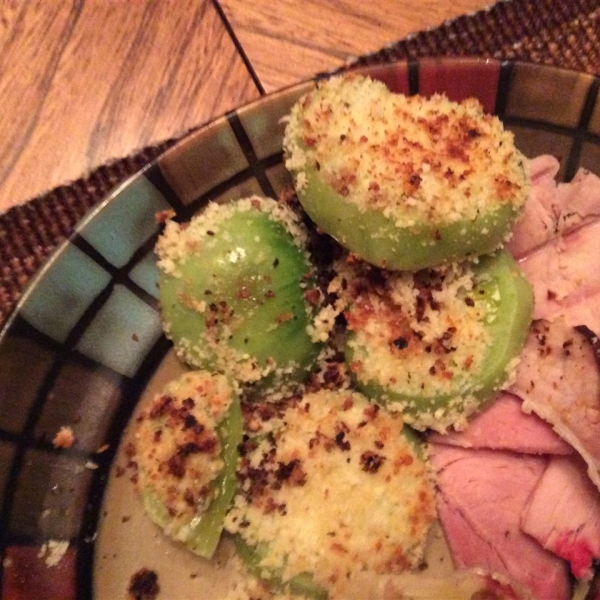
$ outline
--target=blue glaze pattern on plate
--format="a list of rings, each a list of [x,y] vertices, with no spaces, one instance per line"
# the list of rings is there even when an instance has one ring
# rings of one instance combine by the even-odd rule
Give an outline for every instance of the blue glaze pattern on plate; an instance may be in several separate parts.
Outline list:
[[[50,262],[37,280],[35,292],[27,294],[20,310],[21,316],[33,326],[56,341],[64,342],[73,328],[96,297],[110,282],[110,274],[74,245],[68,244],[56,259]]]
[[[153,250],[149,250],[129,272],[129,278],[137,285],[150,295],[157,299],[159,295],[158,290],[159,272]]]
[[[116,285],[109,299],[100,309],[92,322],[79,341],[76,348],[85,356],[128,377],[133,377],[144,358],[162,334],[160,319],[156,310],[150,307],[122,285]]]
[[[143,176],[138,176],[125,185],[102,210],[102,219],[92,218],[80,228],[80,235],[106,258],[113,265],[119,268],[127,264],[141,245],[153,235],[157,234],[159,229],[155,220],[149,217],[156,213],[170,208],[162,194]]]

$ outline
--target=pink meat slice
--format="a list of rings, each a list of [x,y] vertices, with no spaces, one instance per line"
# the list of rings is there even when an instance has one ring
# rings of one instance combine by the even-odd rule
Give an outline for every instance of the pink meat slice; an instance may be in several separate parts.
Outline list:
[[[539,542],[544,548],[569,561],[573,575],[580,579],[592,579],[592,561],[600,558],[600,495],[585,472],[586,466],[578,456],[552,458],[532,494],[522,516],[521,529]]]
[[[558,219],[557,229],[559,233],[567,232],[588,222],[595,220],[600,214],[600,177],[585,169],[580,169],[570,183],[558,183],[557,188],[557,198],[554,209]]]
[[[500,392],[495,400],[488,407],[471,419],[467,428],[459,432],[452,431],[445,434],[434,432],[428,438],[430,442],[477,449],[507,450],[527,454],[535,454],[566,455],[573,452],[573,448],[558,436],[549,424],[534,414],[527,414],[523,412],[521,399],[507,392]]]
[[[553,321],[535,321],[531,328],[510,391],[523,399],[522,409],[526,412],[533,412],[552,425],[553,429],[580,454],[587,464],[590,479],[600,490],[600,376],[593,347],[583,334],[565,324],[563,320]]]
[[[584,325],[593,331],[600,331],[600,271],[597,266],[597,261],[600,254],[600,220],[581,227],[562,237],[556,238],[524,257],[519,263],[521,268],[533,287],[535,299],[534,318],[552,320],[563,316],[566,323],[571,326]]]
[[[513,235],[507,247],[516,258],[523,258],[530,252],[551,240],[597,218],[600,214],[600,178],[586,170],[581,168],[570,183],[557,183],[555,178],[561,165],[553,156],[543,155],[529,161],[529,171],[532,184],[530,194],[523,213],[513,228]]]
[[[508,249],[516,259],[524,256],[527,252],[541,245],[554,236],[556,228],[556,219],[553,207],[557,199],[557,184],[555,180],[560,164],[555,158],[549,155],[543,155],[529,161],[529,172],[531,180],[531,190],[522,215],[513,228],[511,240],[507,244]]]
[[[545,470],[547,460],[541,457],[520,455],[510,452],[466,449],[437,444],[431,444],[431,460],[437,475],[438,497],[438,514],[457,568],[479,568],[508,577],[527,588],[537,600],[562,600],[570,597],[568,568],[565,562],[545,549],[520,529],[520,516],[526,505],[528,498]]]

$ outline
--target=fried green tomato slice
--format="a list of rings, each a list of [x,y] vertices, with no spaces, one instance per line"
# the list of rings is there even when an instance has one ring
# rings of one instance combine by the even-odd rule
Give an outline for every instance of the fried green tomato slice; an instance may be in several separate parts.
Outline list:
[[[419,430],[430,428],[442,432],[452,425],[460,429],[466,425],[466,419],[491,399],[509,376],[525,341],[533,312],[533,296],[531,287],[510,255],[505,250],[481,258],[478,264],[456,263],[443,268],[421,271],[415,274],[386,272],[376,269],[349,268],[343,276],[350,306],[346,312],[349,333],[346,344],[346,361],[359,389],[390,409],[402,412],[405,421]]]
[[[474,98],[456,104],[440,94],[429,98],[394,94],[382,83],[360,75],[344,75],[321,82],[297,102],[291,111],[284,138],[285,164],[292,175],[299,199],[306,211],[319,227],[360,258],[374,265],[392,270],[416,270],[491,252],[501,245],[526,201],[530,185],[524,156],[516,149],[512,133],[505,131],[499,119],[486,113]]]
[[[203,371],[192,371],[169,383],[137,420],[134,440],[134,454],[137,467],[137,486],[147,513],[152,520],[164,529],[165,533],[202,557],[211,558],[220,540],[224,518],[237,488],[236,471],[238,456],[237,448],[242,440],[242,419],[239,401],[231,385],[223,375],[216,375]]]
[[[312,267],[306,249],[306,234],[297,217],[290,208],[270,199],[254,196],[223,205],[212,204],[184,226],[168,220],[156,247],[160,272],[159,286],[163,323],[166,334],[173,341],[178,356],[191,366],[226,373],[239,382],[274,386],[303,380],[314,363],[320,348],[306,331],[321,295],[312,276]]]
[[[425,461],[415,447],[414,433],[408,440],[401,417],[382,409],[357,392],[337,390],[323,390],[306,394],[300,399],[291,401],[272,417],[276,425],[263,424],[269,433],[247,440],[242,446],[238,473],[239,489],[226,520],[226,529],[237,536],[241,556],[253,572],[267,580],[272,586],[318,598],[337,595],[336,582],[343,582],[354,573],[390,574],[418,568],[422,562],[428,531],[435,518],[435,502],[433,484]]]

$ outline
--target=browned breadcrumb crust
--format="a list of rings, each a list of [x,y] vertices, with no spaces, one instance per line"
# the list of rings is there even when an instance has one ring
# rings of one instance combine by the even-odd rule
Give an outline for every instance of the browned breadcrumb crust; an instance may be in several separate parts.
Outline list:
[[[141,412],[136,421],[135,442],[129,450],[131,454],[131,465],[136,467],[136,480],[141,492],[150,491],[158,497],[173,519],[172,527],[174,531],[207,508],[211,500],[211,483],[222,468],[221,443],[216,430],[217,424],[230,406],[233,392],[225,377],[202,371],[192,371],[169,384],[161,394],[157,394],[148,409]]]
[[[312,573],[315,582],[331,590],[353,571],[366,569],[378,573],[397,573],[417,566],[422,558],[427,531],[435,516],[433,489],[425,463],[418,458],[409,442],[401,435],[402,419],[369,403],[362,395],[349,391],[325,391],[321,390],[285,402],[247,405],[244,410],[247,434],[240,448],[239,485],[238,494],[226,522],[226,527],[250,544],[267,543],[270,550],[260,564],[266,569],[283,569],[283,581],[303,572]],[[378,518],[370,521],[364,516],[377,509]],[[388,493],[391,485],[400,491],[397,495]]]
[[[529,187],[524,157],[515,147],[512,133],[505,131],[499,118],[485,113],[478,101],[472,98],[457,104],[438,94],[429,98],[391,93],[383,83],[354,73],[322,81],[293,107],[284,138],[287,168],[294,174],[296,189],[302,191],[307,184],[308,169],[316,171],[339,195],[363,210],[378,210],[402,227],[424,222],[445,223],[474,218],[504,204],[509,204],[518,210],[525,204]]]

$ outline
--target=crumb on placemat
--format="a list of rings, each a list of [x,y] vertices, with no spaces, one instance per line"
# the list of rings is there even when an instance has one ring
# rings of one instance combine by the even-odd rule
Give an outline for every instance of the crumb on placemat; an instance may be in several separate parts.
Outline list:
[[[69,546],[69,540],[53,540],[51,539],[42,545],[38,554],[38,558],[45,558],[45,562],[48,567],[54,567],[58,565],[63,558]]]
[[[69,426],[61,426],[60,430],[57,432],[52,441],[53,446],[56,448],[68,448],[72,447],[75,441],[75,437],[72,428]]]

